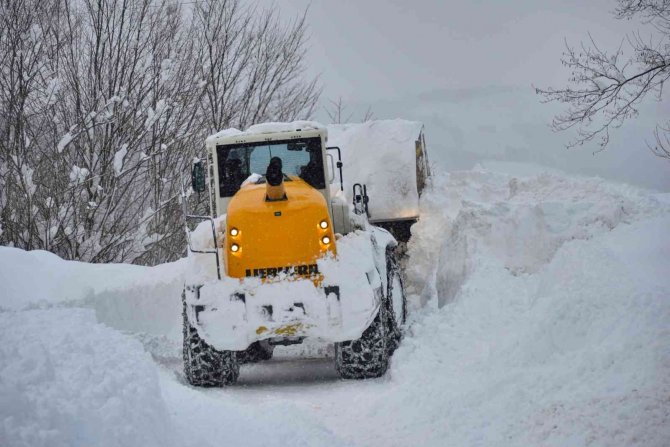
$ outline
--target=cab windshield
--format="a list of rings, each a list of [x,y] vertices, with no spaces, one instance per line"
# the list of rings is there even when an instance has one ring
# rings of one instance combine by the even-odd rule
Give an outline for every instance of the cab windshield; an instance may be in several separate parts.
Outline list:
[[[264,176],[269,163],[272,157],[279,157],[282,161],[283,173],[289,175],[297,175],[313,187],[319,189],[325,189],[325,179],[321,147],[321,139],[318,137],[277,141],[248,143],[236,145],[217,146],[217,158],[219,177],[219,197],[231,197],[239,190],[242,183],[252,174],[260,174],[263,178],[259,181],[264,181]]]

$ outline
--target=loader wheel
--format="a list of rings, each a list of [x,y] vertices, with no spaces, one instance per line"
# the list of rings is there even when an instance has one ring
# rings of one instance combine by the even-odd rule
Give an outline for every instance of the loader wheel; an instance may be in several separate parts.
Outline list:
[[[389,362],[387,329],[385,323],[386,306],[382,305],[376,317],[358,340],[335,343],[335,354],[336,368],[341,377],[347,379],[363,379],[380,377],[386,372]]]
[[[237,351],[237,357],[238,363],[242,364],[247,363],[256,363],[262,361],[269,360],[273,357],[274,346],[270,345],[267,340],[253,342],[245,351]]]
[[[239,364],[237,360],[235,351],[218,351],[201,339],[196,329],[192,327],[187,317],[185,295],[182,295],[183,305],[183,352],[184,370],[187,381],[193,386],[210,387],[219,387],[235,383],[239,375]]]
[[[391,247],[387,247],[386,253],[387,267],[387,290],[385,303],[386,305],[386,322],[388,334],[388,341],[387,346],[390,357],[399,345],[402,338],[401,326],[405,323],[406,317],[406,298],[402,281],[398,260],[395,253],[395,249]]]

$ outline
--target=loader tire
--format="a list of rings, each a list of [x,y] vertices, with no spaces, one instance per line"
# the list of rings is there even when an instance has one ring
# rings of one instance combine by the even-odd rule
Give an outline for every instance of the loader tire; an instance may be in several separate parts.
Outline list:
[[[207,344],[199,335],[196,329],[192,327],[187,317],[185,295],[183,295],[183,356],[185,377],[190,385],[202,387],[220,387],[235,383],[239,375],[239,364],[235,351],[220,351]]]
[[[273,356],[274,346],[270,345],[268,341],[264,340],[252,343],[246,350],[237,352],[237,359],[240,364],[251,363],[256,363],[262,361],[270,360]]]
[[[386,323],[388,338],[387,347],[389,356],[392,355],[399,345],[402,338],[402,332],[401,328],[404,324],[406,320],[406,298],[398,261],[395,249],[392,247],[387,247],[386,253],[387,269],[387,287],[385,305],[386,303]]]
[[[386,306],[382,305],[376,317],[359,339],[337,343],[335,345],[335,356],[336,368],[341,377],[345,379],[364,379],[382,377],[388,368],[389,358],[387,328],[385,322]]]

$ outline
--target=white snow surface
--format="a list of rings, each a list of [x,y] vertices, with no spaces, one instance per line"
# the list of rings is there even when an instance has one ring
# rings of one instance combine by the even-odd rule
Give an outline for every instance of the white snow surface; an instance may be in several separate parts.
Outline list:
[[[0,398],[0,443],[5,446],[123,446],[134,445],[164,447],[181,445],[174,439],[177,434],[170,422],[169,411],[162,397],[156,367],[139,342],[96,322],[94,313],[89,310],[70,308],[25,311],[17,314],[8,312],[0,313]]]
[[[113,163],[115,173],[117,176],[121,174],[123,170],[124,160],[126,156],[127,152],[128,144],[123,144],[119,150],[115,153]]]
[[[220,445],[491,446],[667,446],[670,438],[670,274],[670,199],[665,195],[593,178],[573,177],[537,166],[485,163],[475,169],[436,176],[421,200],[421,220],[412,229],[406,273],[411,309],[406,335],[385,377],[366,381],[338,380],[330,358],[295,359],[300,350],[278,349],[272,361],[243,367],[238,385],[223,389],[195,389],[186,385],[181,370],[179,338],[181,286],[188,263],[182,261],[151,268],[122,265],[92,265],[63,261],[50,254],[0,247],[0,445],[144,445],[216,446]]]
[[[57,149],[58,153],[61,153],[68,144],[72,141],[73,137],[71,133],[67,132],[61,139],[57,145]]]
[[[45,309],[65,306],[72,307],[85,307],[95,309],[97,320],[119,329],[170,337],[175,340],[180,338],[181,305],[180,298],[183,281],[184,260],[155,267],[144,267],[125,264],[91,264],[73,261],[64,261],[52,253],[37,250],[29,252],[9,247],[0,247],[0,283],[2,287],[0,295],[0,311],[19,311],[38,308]]]

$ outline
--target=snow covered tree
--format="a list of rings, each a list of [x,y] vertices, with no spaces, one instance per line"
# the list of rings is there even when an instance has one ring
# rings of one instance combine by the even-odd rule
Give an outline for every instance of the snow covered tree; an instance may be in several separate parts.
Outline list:
[[[181,178],[189,176],[191,159],[203,149],[205,136],[227,126],[245,127],[255,121],[303,118],[310,114],[320,93],[315,80],[304,80],[305,18],[300,17],[286,27],[281,24],[274,9],[259,11],[236,0],[198,2],[184,6],[176,0],[17,0],[0,4],[0,243],[28,249],[48,249],[65,258],[97,262],[135,262],[152,264],[180,258],[185,248],[179,193]]]
[[[58,86],[53,70],[56,55],[62,45],[59,34],[58,24],[61,17],[61,3],[56,0],[0,1],[0,239],[28,249],[49,247],[48,238],[42,239],[38,234],[50,220],[50,202],[40,195],[39,173],[48,167],[40,156],[42,152],[43,134],[49,132],[51,116]]]
[[[188,149],[195,142],[188,137],[198,130],[198,123],[192,120],[197,101],[197,86],[191,73],[182,73],[192,62],[188,37],[180,28],[181,15],[176,7],[149,1],[120,2],[84,0],[78,3],[66,3],[67,26],[63,37],[68,43],[59,54],[57,72],[63,87],[59,92],[53,119],[58,135],[54,149],[44,155],[56,169],[54,175],[45,178],[46,187],[55,193],[58,221],[52,232],[56,237],[50,249],[67,258],[103,262],[135,260],[164,236],[160,222],[163,209],[176,199],[176,189],[170,188],[188,156]],[[185,61],[180,67],[174,61]]]
[[[650,25],[655,31],[654,35],[644,36],[639,32],[629,35],[615,51],[608,52],[600,48],[592,38],[586,43],[582,42],[579,48],[567,47],[562,59],[562,64],[572,70],[568,87],[560,88],[535,89],[543,97],[545,102],[559,102],[569,106],[565,112],[555,117],[552,123],[553,129],[561,131],[572,128],[577,128],[577,138],[570,143],[570,147],[596,139],[603,148],[609,143],[611,129],[620,127],[625,121],[638,115],[638,106],[645,98],[652,97],[659,101],[663,100],[663,85],[670,75],[670,2],[666,0],[619,0],[614,14],[617,19],[641,19],[642,23]],[[658,124],[654,134],[656,142],[650,147],[656,155],[670,160],[670,121]],[[626,51],[630,51],[631,55],[625,55]]]
[[[205,0],[194,4],[193,19],[194,31],[200,52],[199,77],[207,82],[202,104],[208,129],[212,132],[228,127],[245,128],[252,124],[270,120],[282,121],[311,115],[320,94],[316,79],[302,81],[305,70],[304,59],[306,40],[306,15],[299,16],[287,24],[282,24],[275,9],[261,10],[258,5],[244,5],[238,0]]]

